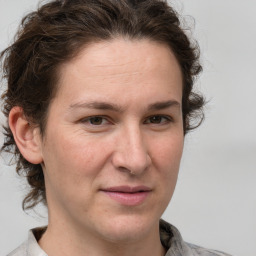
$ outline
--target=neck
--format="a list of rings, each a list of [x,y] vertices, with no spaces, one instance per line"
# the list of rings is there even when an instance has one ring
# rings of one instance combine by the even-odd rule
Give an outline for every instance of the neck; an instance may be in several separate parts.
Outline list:
[[[141,238],[137,240],[121,241],[114,241],[103,239],[98,236],[91,233],[87,231],[83,231],[75,229],[69,228],[67,226],[57,227],[55,221],[53,226],[50,221],[47,229],[39,241],[40,247],[50,256],[69,256],[67,255],[86,256],[88,255],[93,256],[118,256],[116,255],[129,256],[131,255],[136,256],[164,256],[166,252],[162,245],[160,241],[159,229],[159,225],[155,226],[153,230]]]

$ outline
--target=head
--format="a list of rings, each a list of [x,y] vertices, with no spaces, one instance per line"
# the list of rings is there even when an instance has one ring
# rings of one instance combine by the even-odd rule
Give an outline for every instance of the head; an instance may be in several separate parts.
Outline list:
[[[203,97],[193,91],[194,82],[201,69],[199,62],[199,53],[197,45],[188,38],[181,26],[178,14],[163,0],[55,0],[41,6],[38,10],[27,15],[22,21],[20,28],[12,45],[2,52],[1,57],[3,61],[3,72],[7,82],[7,89],[2,97],[4,101],[4,113],[8,119],[11,110],[16,107],[20,108],[31,126],[39,127],[40,135],[44,139],[51,104],[61,88],[62,71],[65,64],[77,58],[82,51],[95,45],[121,39],[133,42],[147,41],[167,47],[173,54],[180,68],[182,79],[182,100],[181,104],[183,128],[183,135],[196,127],[201,123],[202,117]],[[21,154],[9,125],[5,126],[5,140],[2,150],[14,153],[17,160],[17,172],[25,174],[31,190],[23,202],[23,208],[33,208],[40,200],[46,204],[45,180],[42,165],[29,161]],[[149,50],[148,55],[152,54]]]

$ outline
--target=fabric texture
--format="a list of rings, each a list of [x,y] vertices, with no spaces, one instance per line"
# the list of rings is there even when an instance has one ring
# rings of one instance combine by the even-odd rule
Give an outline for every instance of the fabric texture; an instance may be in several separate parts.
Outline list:
[[[166,248],[167,252],[165,256],[231,256],[231,255],[218,251],[206,249],[189,243],[184,242],[179,231],[172,225],[168,223],[163,220],[160,220],[160,236],[162,245]],[[15,250],[6,256],[48,256],[40,247],[37,242],[40,237],[46,228],[37,228],[29,231],[28,237],[27,241],[26,241]]]
[[[160,220],[160,235],[161,241],[163,246],[168,250],[165,256],[232,256],[229,254],[227,254],[219,251],[213,250],[208,249],[188,243],[184,242],[178,229],[163,220]]]

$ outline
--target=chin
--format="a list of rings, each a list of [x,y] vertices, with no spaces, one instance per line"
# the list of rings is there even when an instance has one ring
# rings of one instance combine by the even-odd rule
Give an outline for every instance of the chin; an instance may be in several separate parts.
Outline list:
[[[111,242],[117,242],[122,243],[133,242],[138,241],[153,232],[159,227],[159,219],[156,221],[148,219],[144,216],[119,216],[116,218],[110,219],[103,224],[100,228],[101,228],[101,233],[105,238],[105,240],[107,240]]]

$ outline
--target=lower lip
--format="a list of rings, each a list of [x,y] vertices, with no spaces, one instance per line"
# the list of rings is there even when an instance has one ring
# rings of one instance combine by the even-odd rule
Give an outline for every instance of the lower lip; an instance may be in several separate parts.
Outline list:
[[[140,205],[141,204],[145,201],[148,196],[150,192],[151,191],[147,191],[135,193],[126,193],[107,191],[102,191],[106,194],[112,199],[118,202],[123,205],[132,206]]]

